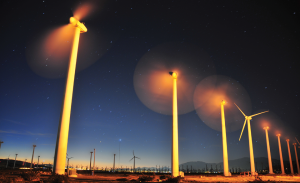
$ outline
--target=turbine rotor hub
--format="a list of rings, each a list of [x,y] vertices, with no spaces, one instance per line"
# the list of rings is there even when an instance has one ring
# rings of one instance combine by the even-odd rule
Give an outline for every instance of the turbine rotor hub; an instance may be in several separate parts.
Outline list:
[[[87,32],[87,29],[84,24],[80,22],[76,19],[74,17],[70,17],[70,22],[74,27],[78,27],[79,28],[81,33]]]

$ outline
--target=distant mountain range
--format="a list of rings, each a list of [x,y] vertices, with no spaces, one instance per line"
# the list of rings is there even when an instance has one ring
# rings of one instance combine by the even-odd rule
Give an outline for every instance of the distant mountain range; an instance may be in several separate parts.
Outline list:
[[[201,169],[200,170],[206,169],[206,166],[210,171],[211,167],[214,171],[217,167],[218,170],[223,169],[223,162],[217,163],[208,163],[200,161],[191,161],[193,162],[188,162],[180,164],[180,169],[184,169],[184,170],[188,169],[190,170],[191,168],[195,170]],[[243,171],[247,171],[250,170],[250,159],[249,157],[246,157],[242,158],[233,160],[229,160],[229,169],[235,168],[234,169],[239,168]],[[260,158],[255,158],[256,170],[268,169],[268,158],[264,157],[258,157]],[[272,163],[273,169],[277,168],[280,169],[280,161],[276,159],[272,159]],[[284,161],[285,167],[289,167],[290,166],[288,161]],[[295,163],[294,161],[293,164]]]

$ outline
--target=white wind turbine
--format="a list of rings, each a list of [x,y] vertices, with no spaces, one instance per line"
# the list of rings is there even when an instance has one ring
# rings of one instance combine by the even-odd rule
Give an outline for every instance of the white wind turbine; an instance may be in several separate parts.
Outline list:
[[[252,137],[251,130],[250,121],[252,118],[253,117],[263,113],[269,112],[270,111],[266,111],[251,115],[252,116],[246,116],[240,108],[234,103],[240,111],[244,116],[245,117],[245,121],[243,126],[239,140],[240,141],[242,135],[244,130],[244,128],[246,124],[246,122],[248,122],[247,124],[248,128],[248,132],[249,146],[250,160],[251,174],[253,176],[258,174],[255,171],[254,157],[253,148]]]

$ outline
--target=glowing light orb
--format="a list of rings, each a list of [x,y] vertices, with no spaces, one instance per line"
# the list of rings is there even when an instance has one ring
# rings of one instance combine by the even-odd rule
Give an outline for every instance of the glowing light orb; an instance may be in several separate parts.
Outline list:
[[[288,138],[293,139],[295,139],[294,138],[296,134],[294,130],[283,121],[282,121],[278,115],[271,111],[263,115],[259,115],[254,117],[251,124],[253,136],[253,139],[257,140],[260,143],[264,145],[266,143],[262,140],[265,136],[264,131],[263,132],[263,127],[268,126],[270,127],[268,131],[269,131],[270,141],[270,147],[277,146],[277,138],[272,138],[270,137],[274,137],[278,134],[281,134],[281,138],[284,140]],[[254,112],[262,111],[265,109],[261,109]]]
[[[73,24],[68,24],[57,28],[51,29],[47,32],[38,36],[35,36],[29,44],[26,54],[28,64],[33,71],[37,74],[43,77],[48,78],[60,78],[65,76],[67,71],[68,65],[68,61],[70,56],[71,48],[75,30]],[[79,46],[77,59],[76,72],[79,72],[84,69],[88,67],[94,63],[103,56],[106,52],[112,45],[110,42],[113,38],[108,34],[102,31],[100,33],[96,33],[94,28],[92,27],[88,33],[84,33],[80,35],[80,42]]]
[[[249,96],[246,90],[235,80],[229,77],[220,75],[213,75],[215,76],[210,76],[202,80],[197,86],[194,93],[194,105],[198,115],[203,122],[208,126],[213,129],[218,131],[222,131],[221,120],[221,103],[223,100],[227,103],[224,107],[225,115],[226,127],[226,131],[229,132],[235,131],[241,128],[245,119],[243,115],[241,115],[239,111],[233,103],[237,103],[247,116],[251,114],[251,101]]]
[[[215,69],[213,63],[208,55],[202,50],[194,46],[183,43],[178,43],[175,42],[171,43],[166,43],[158,46],[148,51],[140,60],[136,67],[133,78],[135,91],[138,97],[142,102],[145,105],[152,110],[159,113],[168,115],[172,115],[172,100],[173,78],[169,72],[176,73],[178,76],[177,80],[178,104],[178,114],[182,114],[190,112],[194,110],[193,101],[193,94],[195,87],[203,78],[215,73]]]

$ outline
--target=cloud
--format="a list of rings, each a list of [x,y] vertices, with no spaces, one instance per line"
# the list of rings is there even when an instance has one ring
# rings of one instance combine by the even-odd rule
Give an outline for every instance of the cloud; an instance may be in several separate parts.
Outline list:
[[[6,131],[0,130],[0,133],[15,134],[21,135],[25,135],[40,136],[52,136],[56,134],[44,133],[34,133],[27,131],[25,133],[23,132],[13,131],[15,130]]]
[[[21,125],[27,125],[27,124],[16,121],[8,119],[1,119],[1,121],[4,121],[16,124]]]

